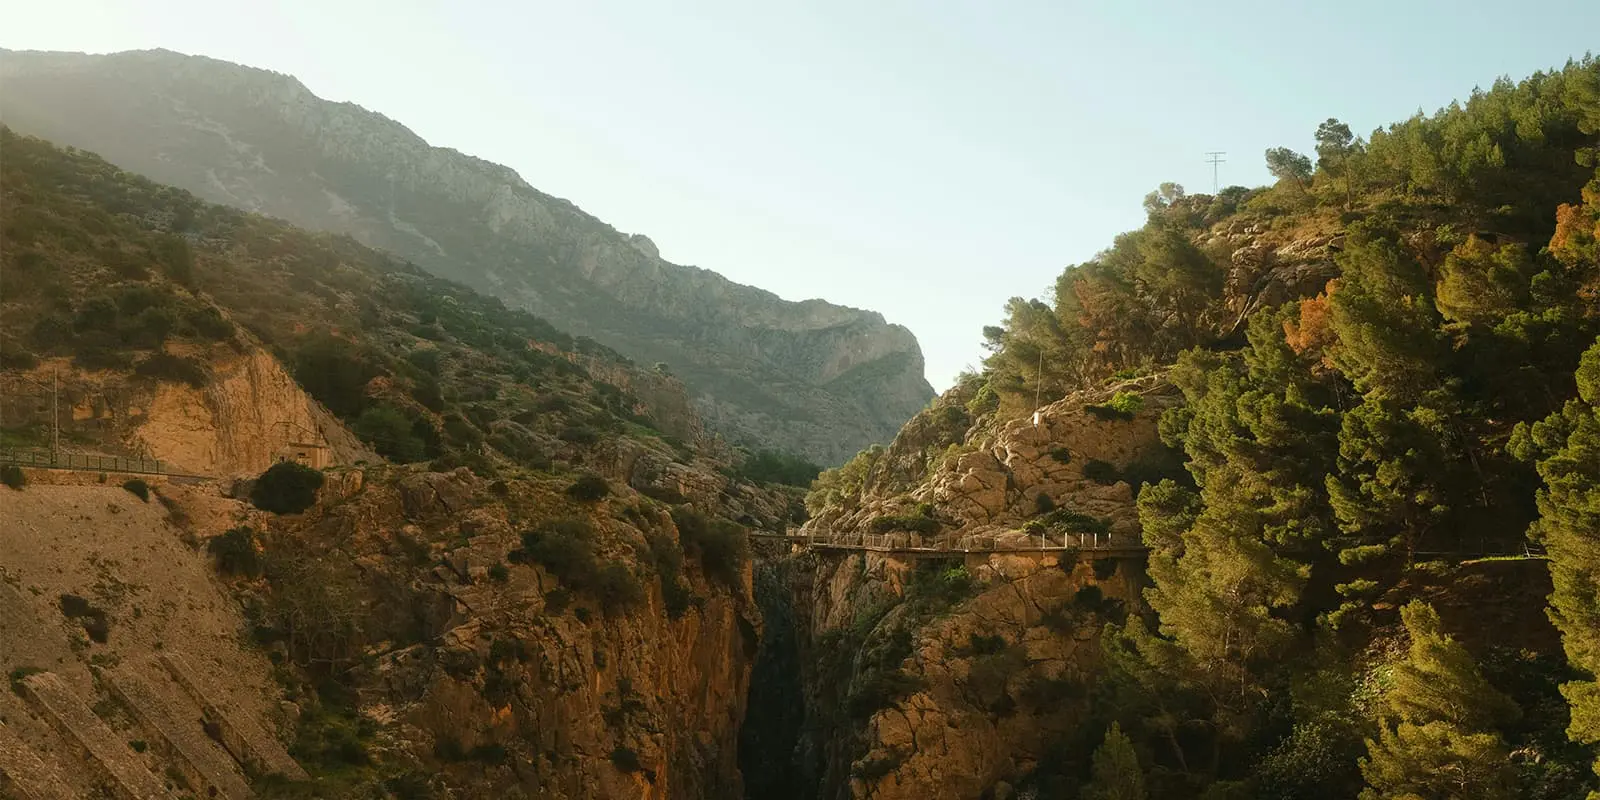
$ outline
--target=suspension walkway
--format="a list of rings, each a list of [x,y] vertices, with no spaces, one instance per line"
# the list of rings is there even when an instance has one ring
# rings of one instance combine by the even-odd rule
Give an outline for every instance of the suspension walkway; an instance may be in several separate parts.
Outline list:
[[[1149,552],[1136,537],[1083,533],[1070,533],[1044,536],[1019,532],[1003,535],[979,535],[950,540],[927,541],[904,533],[873,534],[869,533],[839,534],[830,532],[785,534],[751,532],[750,537],[757,540],[786,543],[796,548],[824,551],[858,551],[913,557],[1008,554],[1075,554],[1081,558],[1142,558]]]

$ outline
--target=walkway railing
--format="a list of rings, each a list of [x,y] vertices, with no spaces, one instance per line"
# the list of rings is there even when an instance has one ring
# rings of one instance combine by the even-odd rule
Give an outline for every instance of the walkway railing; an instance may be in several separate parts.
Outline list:
[[[796,546],[827,550],[857,550],[909,554],[928,554],[1053,553],[1085,551],[1130,556],[1142,554],[1146,549],[1138,537],[1105,533],[1032,534],[1021,532],[990,535],[965,536],[958,539],[938,538],[909,533],[845,533],[823,532],[799,534],[751,533],[752,537],[763,540],[786,542]]]
[[[163,475],[168,474],[165,462],[145,458],[35,450],[0,449],[0,464],[39,468],[66,469]]]

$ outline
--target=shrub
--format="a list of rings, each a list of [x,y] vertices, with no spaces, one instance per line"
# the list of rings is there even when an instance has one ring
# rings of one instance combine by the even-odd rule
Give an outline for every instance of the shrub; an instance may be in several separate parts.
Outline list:
[[[1086,406],[1086,410],[1099,418],[1109,420],[1131,420],[1142,409],[1144,400],[1141,395],[1130,392],[1118,392],[1104,404]]]
[[[563,613],[571,606],[571,592],[563,587],[558,587],[544,594],[545,613],[559,615]]]
[[[13,490],[21,490],[26,484],[26,477],[21,468],[15,465],[5,465],[0,467],[0,483]]]
[[[681,569],[683,554],[679,546],[671,537],[661,534],[651,534],[647,540],[651,557],[660,580],[665,610],[669,619],[677,620],[686,613],[692,602],[692,594],[681,578]]]
[[[610,488],[604,477],[591,473],[585,473],[578,478],[566,490],[566,494],[570,497],[581,502],[594,502],[604,498],[610,493]]]
[[[59,598],[60,609],[65,617],[79,621],[86,633],[92,641],[102,644],[107,643],[110,626],[110,621],[106,612],[92,605],[84,598],[71,594],[62,594]]]
[[[808,488],[821,472],[821,467],[799,456],[774,450],[759,450],[746,458],[739,468],[738,475],[755,483],[771,483]]]
[[[163,352],[156,352],[139,361],[133,370],[138,375],[160,381],[185,384],[197,388],[203,387],[207,383],[208,377],[204,367],[196,360]]]
[[[572,591],[590,591],[599,602],[603,611],[609,614],[630,608],[643,600],[644,592],[637,579],[624,564],[614,563],[601,567],[590,524],[581,518],[570,517],[550,521],[522,534],[522,546],[509,555],[513,562],[538,564],[554,575]],[[546,597],[547,607],[555,606],[551,592]],[[565,603],[561,603],[554,613],[564,610]]]
[[[423,460],[426,449],[425,444],[415,433],[414,421],[397,407],[387,404],[381,404],[366,409],[360,413],[353,426],[354,433],[364,441],[370,444],[383,457],[399,463],[410,463]]]
[[[973,632],[969,636],[969,641],[964,654],[979,656],[996,654],[1003,651],[1007,645],[1007,641],[1003,635],[984,635]]]
[[[0,342],[0,369],[24,371],[31,369],[39,363],[36,356],[24,348],[9,341]]]
[[[642,771],[643,767],[637,752],[627,747],[619,746],[610,753],[610,760],[616,768],[624,772],[633,773]]]
[[[858,681],[846,700],[846,709],[851,718],[858,721],[864,721],[880,710],[891,707],[897,700],[921,689],[923,685],[920,680],[896,668],[880,671],[873,671]]]
[[[920,513],[915,514],[887,515],[875,518],[869,523],[869,530],[873,533],[886,533],[896,531],[905,531],[929,534],[935,533],[941,528],[938,520]]]
[[[930,612],[936,612],[960,603],[972,595],[977,585],[971,574],[962,563],[943,560],[927,559],[918,564],[906,588],[906,600],[916,608]]]
[[[623,563],[611,563],[599,570],[594,582],[594,593],[604,613],[611,615],[624,611],[637,605],[643,601],[644,595],[643,589],[635,576]]]
[[[1030,532],[1108,533],[1111,521],[1087,515],[1067,508],[1058,508],[1032,521],[1024,529]],[[1039,527],[1029,530],[1033,523],[1039,523]]]
[[[488,568],[487,573],[490,580],[496,583],[504,583],[508,581],[510,576],[509,568],[503,563],[496,563]]]
[[[570,517],[550,521],[523,533],[521,547],[509,555],[513,562],[539,564],[568,586],[580,590],[586,587],[598,573],[598,565],[592,529],[587,521],[580,518]]]
[[[598,443],[601,437],[600,433],[592,428],[585,426],[569,425],[561,430],[557,436],[564,441],[583,446],[592,445]]]
[[[1093,561],[1093,571],[1097,580],[1105,581],[1110,579],[1115,576],[1118,568],[1118,563],[1116,559],[1110,558],[1104,558]]]
[[[325,481],[325,476],[319,471],[292,461],[285,461],[275,464],[258,477],[251,492],[251,501],[257,508],[278,514],[292,514],[302,512],[315,504],[317,493]]]
[[[226,574],[243,576],[252,578],[259,577],[262,572],[262,565],[253,530],[246,526],[238,526],[212,538],[207,545],[208,552],[215,558],[218,568]]]
[[[1052,459],[1061,464],[1067,464],[1071,462],[1072,458],[1072,451],[1068,448],[1064,446],[1059,446],[1052,449],[1049,454]]]
[[[290,360],[294,376],[305,390],[335,414],[346,419],[355,417],[366,404],[366,385],[379,371],[356,345],[326,333],[319,333],[304,338],[297,345]]]
[[[9,680],[12,692],[20,697],[23,693],[25,679],[32,675],[41,673],[47,671],[42,668],[31,666],[21,666],[11,670],[9,674]]]
[[[1098,459],[1091,459],[1084,464],[1083,473],[1086,478],[1104,485],[1114,484],[1120,480],[1120,474],[1114,464]]]
[[[708,578],[720,582],[731,589],[738,588],[742,579],[743,568],[748,548],[747,535],[744,528],[733,522],[718,518],[708,518],[686,505],[672,509],[671,515],[684,547],[696,551]]]
[[[148,503],[150,494],[150,488],[147,482],[142,479],[134,478],[124,482],[121,487],[137,497],[142,501]]]
[[[111,371],[127,369],[132,363],[131,356],[111,344],[92,338],[79,339],[74,345],[73,364],[85,370],[106,370]]]
[[[200,337],[211,340],[220,341],[232,338],[234,331],[233,323],[223,317],[220,311],[215,306],[205,306],[192,309],[185,314],[185,320]]]
[[[1036,513],[1041,514],[1048,514],[1056,509],[1056,504],[1048,494],[1042,492],[1035,497],[1035,505]]]

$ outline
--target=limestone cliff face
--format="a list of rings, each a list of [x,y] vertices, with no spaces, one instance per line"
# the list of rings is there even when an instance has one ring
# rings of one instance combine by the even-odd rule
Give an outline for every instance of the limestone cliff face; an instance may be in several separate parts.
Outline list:
[[[887,324],[880,315],[814,300],[793,303],[702,269],[665,262],[647,237],[624,235],[566,201],[537,192],[510,169],[427,143],[398,123],[349,103],[322,101],[292,77],[164,51],[130,52],[106,56],[5,51],[0,74],[7,88],[0,100],[0,120],[17,130],[96,152],[114,163],[213,200],[287,219],[303,227],[351,234],[363,242],[399,253],[432,271],[531,310],[574,334],[588,335],[643,363],[664,362],[694,391],[696,405],[714,428],[739,441],[781,446],[829,463],[840,462],[871,441],[885,441],[932,396],[916,341],[906,328]]]
[[[778,766],[787,784],[804,788],[771,795],[786,798],[953,798],[1038,796],[1048,774],[1071,774],[1085,765],[1105,727],[1088,701],[1107,675],[1101,636],[1106,625],[1143,612],[1144,564],[1137,558],[1095,558],[1086,553],[953,554],[943,557],[819,551],[804,555],[774,556],[763,564],[767,635],[755,668],[758,675],[793,683],[804,700],[804,720],[746,733],[752,747],[786,748],[787,761],[759,748],[749,758]],[[1153,376],[1076,393],[1021,419],[1004,418],[968,389],[954,389],[912,420],[875,462],[860,494],[823,510],[805,526],[811,533],[862,533],[882,516],[932,512],[938,531],[889,533],[888,540],[911,544],[1022,544],[1065,534],[1056,511],[1126,543],[1137,542],[1136,484],[1174,468],[1157,432],[1157,418],[1181,399],[1161,377]],[[773,621],[788,616],[793,642],[773,632]],[[774,709],[751,706],[752,726]],[[759,702],[787,696],[782,690],[759,693]],[[1120,410],[1107,402],[1121,395]]]
[[[145,379],[124,371],[83,370],[64,359],[46,362],[29,371],[5,375],[0,387],[7,390],[7,400],[0,409],[8,423],[48,431],[52,423],[51,403],[55,403],[64,446],[71,451],[154,459],[163,462],[165,471],[216,477],[256,475],[281,458],[300,458],[321,467],[381,460],[305,393],[274,357],[252,344],[245,344],[243,354],[224,346],[184,351],[204,364],[208,380],[201,386]]]
[[[575,504],[561,494],[564,485],[515,480],[497,487],[463,469],[449,474],[380,467],[357,481],[340,481],[312,514],[279,520],[266,539],[266,551],[305,548],[308,559],[339,556],[353,561],[358,571],[345,573],[367,596],[388,598],[363,613],[364,646],[373,666],[362,673],[362,713],[381,724],[383,734],[439,775],[463,797],[511,796],[681,798],[738,796],[741,787],[736,744],[762,618],[749,597],[749,569],[732,588],[707,579],[691,556],[684,561],[681,577],[694,600],[674,617],[665,607],[663,580],[648,558],[647,536],[665,536],[677,548],[678,534],[662,507],[625,498],[590,506]],[[560,580],[544,566],[514,556],[526,526],[555,515],[589,519],[603,564],[619,565],[642,586],[642,597],[625,608],[608,608],[593,595]],[[297,591],[292,584],[278,584],[273,593]]]
[[[1004,420],[992,411],[976,419],[963,407],[964,396],[954,390],[909,422],[874,466],[858,499],[828,509],[808,524],[811,529],[837,532],[862,531],[875,517],[904,512],[921,503],[933,503],[943,524],[938,539],[1002,536],[1016,531],[1029,519],[1040,515],[1041,495],[1054,507],[1066,507],[1109,521],[1112,534],[1137,537],[1140,528],[1132,505],[1137,488],[1126,478],[1177,467],[1174,456],[1160,441],[1156,425],[1162,412],[1182,402],[1177,389],[1160,377],[1153,376],[1075,393],[1038,409],[1038,415]],[[1139,396],[1139,410],[1126,415],[1105,410],[1102,405],[1118,394]]]
[[[197,389],[182,384],[158,383],[148,406],[131,437],[155,458],[172,464],[175,471],[222,476],[256,475],[281,458],[296,458],[301,455],[321,467],[378,459],[324,408],[305,393],[274,357],[258,348],[241,355],[212,363],[213,376],[207,385]]]

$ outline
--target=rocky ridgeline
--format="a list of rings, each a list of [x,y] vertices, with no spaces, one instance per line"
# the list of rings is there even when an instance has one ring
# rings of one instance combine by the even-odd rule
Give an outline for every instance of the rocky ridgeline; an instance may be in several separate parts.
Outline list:
[[[625,235],[566,201],[537,191],[508,168],[429,144],[393,120],[351,104],[323,101],[290,76],[162,50],[103,56],[5,51],[0,120],[15,130],[98,153],[117,165],[225,204],[283,218],[308,229],[341,232],[545,317],[564,331],[592,337],[645,365],[664,362],[687,383],[701,412],[715,429],[732,439],[785,448],[826,464],[842,461],[870,442],[886,440],[934,395],[923,376],[923,357],[912,333],[874,313],[811,300],[794,303],[703,269],[666,262],[646,237]]]
[[[1076,393],[1038,409],[1038,415],[999,420],[994,412],[979,417],[969,429],[954,430],[944,421],[971,418],[954,412],[970,399],[955,390],[913,419],[878,460],[857,500],[825,509],[806,525],[810,533],[868,531],[876,519],[914,513],[922,504],[932,504],[941,527],[937,533],[906,533],[907,540],[958,543],[965,539],[1013,535],[1029,520],[1039,516],[1042,504],[1108,520],[1111,533],[1136,537],[1140,530],[1132,504],[1136,489],[1121,477],[1128,473],[1169,467],[1170,455],[1158,436],[1157,422],[1162,412],[1181,403],[1179,391],[1160,377],[1152,376]],[[1119,395],[1137,397],[1138,410],[1125,414],[1104,405]]]

